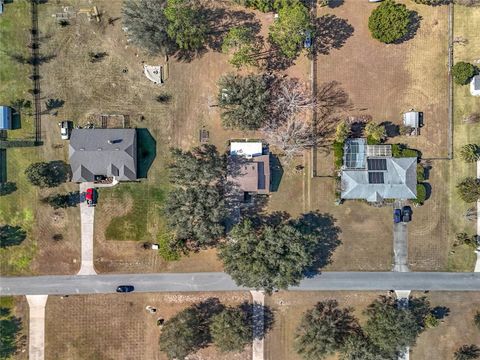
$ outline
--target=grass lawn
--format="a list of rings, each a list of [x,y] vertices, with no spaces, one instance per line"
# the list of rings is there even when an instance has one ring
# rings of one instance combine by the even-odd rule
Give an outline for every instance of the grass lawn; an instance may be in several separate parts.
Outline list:
[[[461,86],[454,84],[454,160],[450,164],[449,191],[450,195],[449,217],[451,229],[450,234],[451,241],[454,240],[455,233],[464,232],[474,235],[476,223],[465,220],[464,215],[468,208],[475,206],[475,204],[466,204],[457,197],[455,185],[463,178],[469,176],[476,176],[476,165],[464,163],[458,156],[459,150],[463,145],[470,143],[480,143],[480,124],[466,124],[462,121],[464,116],[473,112],[480,112],[480,99],[471,95],[469,91],[469,86]],[[477,59],[480,53],[480,39],[475,30],[480,27],[480,8],[469,8],[455,5],[454,37],[463,37],[468,41],[467,45],[455,44],[454,51],[454,62],[463,61],[472,62]],[[476,257],[472,249],[466,247],[456,248],[454,254],[450,254],[448,265],[449,271],[472,271]]]
[[[20,64],[11,58],[12,55],[20,55],[27,58],[30,54],[30,49],[26,46],[30,40],[29,32],[31,27],[31,18],[29,1],[25,0],[16,0],[5,5],[5,10],[0,19],[0,105],[9,105],[17,99],[23,99],[32,100],[32,96],[27,91],[32,88],[32,83],[29,77],[31,73],[31,65]],[[20,130],[9,131],[8,137],[13,138],[22,138],[26,136],[32,136],[34,132],[32,117],[22,113]]]

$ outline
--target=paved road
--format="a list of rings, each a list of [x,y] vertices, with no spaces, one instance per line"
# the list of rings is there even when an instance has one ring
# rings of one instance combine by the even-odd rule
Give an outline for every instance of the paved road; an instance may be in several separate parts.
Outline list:
[[[239,291],[248,289],[237,287],[231,278],[226,273],[164,273],[160,274],[133,274],[70,276],[61,275],[55,276],[20,277],[0,277],[0,295],[47,295],[113,293],[117,285],[124,284],[131,284],[135,286],[137,292],[183,292],[206,291]],[[294,291],[321,290],[347,290],[358,291],[381,290],[434,290],[457,291],[480,291],[480,273],[409,272],[402,273],[392,272],[325,272],[325,273],[303,280],[300,285],[289,289]]]

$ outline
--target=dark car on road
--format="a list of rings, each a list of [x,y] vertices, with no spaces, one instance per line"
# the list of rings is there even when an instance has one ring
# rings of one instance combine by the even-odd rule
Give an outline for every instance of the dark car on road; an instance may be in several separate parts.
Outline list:
[[[393,215],[393,219],[394,223],[400,223],[402,220],[402,212],[401,210],[397,208],[398,209],[394,209]]]
[[[126,293],[134,291],[134,286],[130,285],[121,285],[116,288],[116,292],[121,293]]]
[[[402,221],[405,222],[410,222],[412,218],[412,210],[410,206],[404,206],[402,209]]]

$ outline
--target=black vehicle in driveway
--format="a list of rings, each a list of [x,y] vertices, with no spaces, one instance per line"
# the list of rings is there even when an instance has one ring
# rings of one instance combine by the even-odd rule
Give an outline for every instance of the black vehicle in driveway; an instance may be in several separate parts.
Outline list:
[[[412,219],[412,210],[410,206],[404,206],[402,209],[402,222],[410,222]]]
[[[121,285],[116,288],[116,292],[121,293],[126,293],[134,291],[134,286],[130,285]]]

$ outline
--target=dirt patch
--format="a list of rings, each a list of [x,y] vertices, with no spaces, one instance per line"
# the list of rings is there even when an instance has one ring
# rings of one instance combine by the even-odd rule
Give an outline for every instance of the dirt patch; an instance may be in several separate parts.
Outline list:
[[[158,318],[168,319],[181,310],[195,303],[212,297],[217,298],[225,305],[236,305],[246,301],[250,301],[249,293],[243,292],[233,293],[151,294],[105,295],[73,296],[66,297],[52,296],[48,299],[46,310],[46,335],[45,358],[50,359],[134,359],[155,360],[166,359],[165,355],[159,351],[158,339],[161,331],[156,324]],[[223,355],[212,346],[193,354],[191,359],[211,359],[224,360],[231,359],[246,360],[251,359],[251,348],[247,347],[243,353],[232,355]],[[144,309],[149,305],[155,307],[158,311],[153,315]]]
[[[474,314],[480,310],[480,294],[473,292],[432,292],[427,295],[431,303],[432,307],[439,306],[444,306],[449,309],[449,314],[442,321],[438,327],[431,329],[420,335],[416,345],[412,350],[410,358],[413,360],[430,359],[447,360],[453,359],[454,352],[461,346],[465,344],[476,344],[480,346],[480,331],[475,326],[473,320]],[[414,296],[422,296],[422,293],[412,294]]]
[[[344,292],[280,292],[270,297],[266,298],[265,304],[271,307],[274,312],[275,318],[275,322],[272,330],[267,336],[265,342],[265,359],[272,360],[299,360],[302,358],[294,351],[294,337],[296,329],[304,312],[312,308],[317,302],[332,299],[336,299],[341,307],[353,307],[355,316],[361,321],[364,319],[362,312],[379,294],[370,292],[362,292],[358,293]],[[329,357],[328,360],[335,359],[335,357]]]

